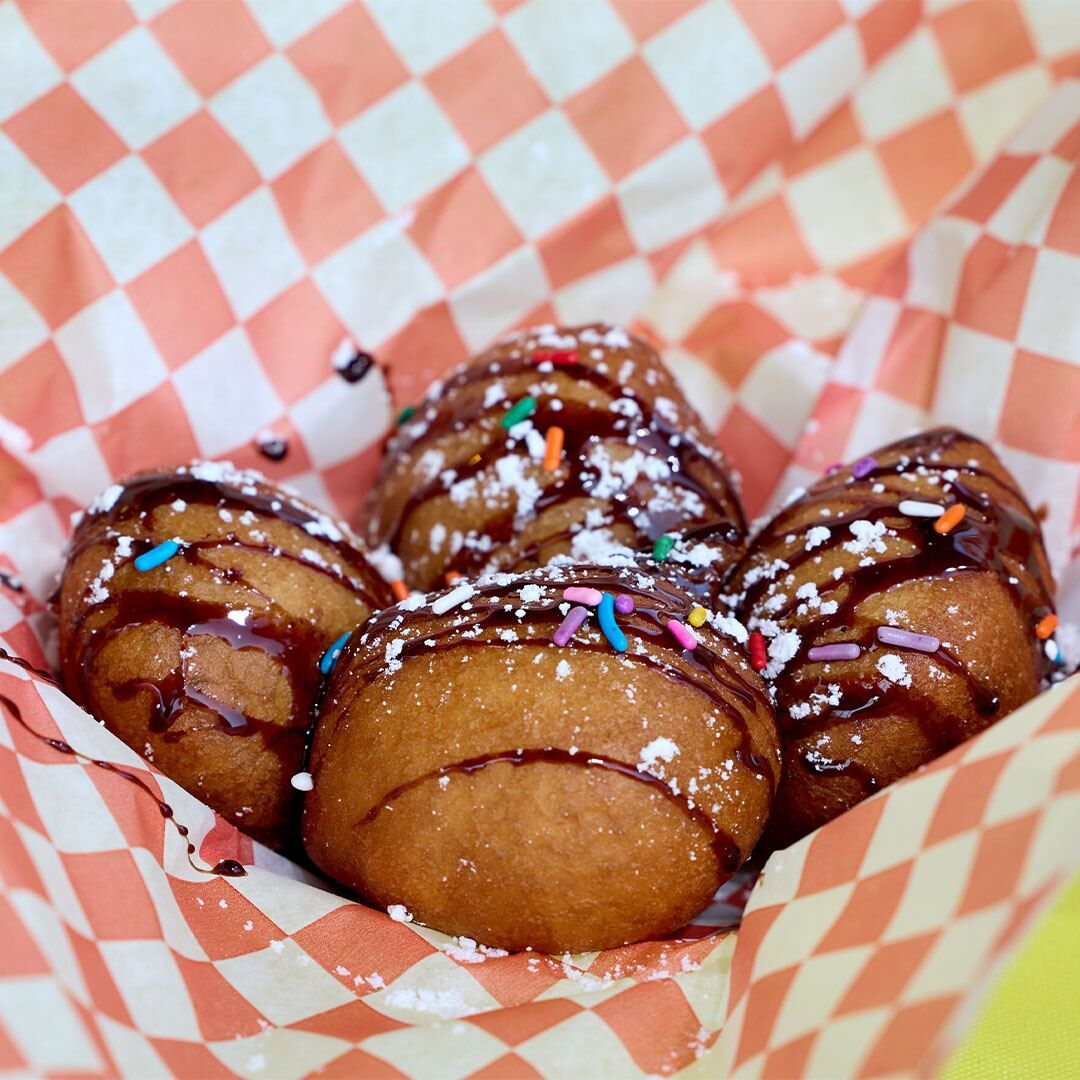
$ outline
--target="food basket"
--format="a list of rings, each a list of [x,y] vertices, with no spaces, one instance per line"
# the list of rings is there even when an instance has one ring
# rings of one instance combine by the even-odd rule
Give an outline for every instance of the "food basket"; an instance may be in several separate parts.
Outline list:
[[[737,879],[678,938],[578,956],[503,955],[367,908],[250,841],[109,734],[30,667],[50,667],[53,621],[47,607],[72,513],[126,472],[201,456],[256,467],[354,522],[393,416],[448,368],[518,325],[608,320],[629,325],[656,342],[741,474],[748,513],[758,515],[831,464],[933,423],[954,423],[991,442],[1038,507],[1059,583],[1063,650],[1075,664],[1080,596],[1080,80],[1080,8],[1065,2],[571,0],[368,0],[8,2],[0,10],[0,645],[0,1064],[28,1075],[235,1077],[915,1076],[938,1072],[962,1043],[998,978],[1080,863],[1080,682],[1069,678],[976,738]],[[373,354],[379,369],[351,384],[330,362],[343,339]],[[246,877],[208,876],[197,867],[231,857],[249,865]],[[190,830],[195,866],[157,798]],[[280,462],[257,450],[267,432],[289,445]]]

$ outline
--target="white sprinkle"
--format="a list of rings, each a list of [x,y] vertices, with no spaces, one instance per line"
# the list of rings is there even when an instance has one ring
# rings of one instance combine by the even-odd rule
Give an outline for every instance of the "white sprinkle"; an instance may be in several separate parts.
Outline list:
[[[291,784],[293,788],[299,791],[311,791],[313,788],[313,779],[311,773],[302,771],[295,774],[291,777]]]
[[[407,923],[413,921],[413,916],[403,904],[393,904],[388,906],[387,911],[390,918],[396,922]]]
[[[944,509],[941,505],[914,500],[904,500],[899,503],[898,509],[901,513],[911,517],[938,518],[944,513]]]
[[[434,614],[442,614],[469,599],[475,594],[475,590],[471,584],[463,583],[448,593],[432,602],[431,609]]]

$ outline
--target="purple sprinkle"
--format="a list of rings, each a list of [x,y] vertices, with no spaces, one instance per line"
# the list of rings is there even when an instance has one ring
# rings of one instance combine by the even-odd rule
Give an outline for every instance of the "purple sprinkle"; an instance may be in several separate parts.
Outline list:
[[[553,635],[553,640],[556,645],[562,647],[568,644],[577,630],[585,620],[588,614],[588,610],[580,605],[571,609]]]
[[[877,459],[872,456],[865,456],[855,463],[851,469],[853,477],[857,479],[863,479],[876,469],[878,465]]]
[[[928,653],[936,653],[940,647],[940,640],[933,636],[913,632],[888,626],[879,626],[877,630],[877,637],[882,643],[899,647],[906,648]]]
[[[633,597],[625,593],[619,593],[615,599],[615,608],[618,613],[623,614],[628,614],[634,612],[635,603]]]
[[[814,661],[851,660],[857,659],[861,652],[860,646],[853,643],[840,643],[811,648],[807,653],[807,660]]]

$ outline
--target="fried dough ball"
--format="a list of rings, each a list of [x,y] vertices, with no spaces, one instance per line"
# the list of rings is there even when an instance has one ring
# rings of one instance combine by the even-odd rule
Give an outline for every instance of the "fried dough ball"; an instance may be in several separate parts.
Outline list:
[[[775,690],[784,747],[783,775],[767,839],[769,845],[784,846],[998,720],[1033,697],[1048,679],[1057,647],[1047,640],[1054,627],[1053,582],[1038,521],[1008,471],[984,443],[953,429],[937,429],[888,445],[853,464],[832,471],[791,502],[754,536],[729,585],[750,630],[764,636],[765,673]]]
[[[779,770],[778,737],[769,697],[739,642],[747,633],[734,619],[711,616],[696,629],[685,623],[692,598],[667,580],[630,567],[548,567],[517,575],[500,573],[429,596],[417,595],[382,613],[350,639],[326,687],[311,757],[314,787],[305,804],[303,833],[307,855],[326,873],[384,908],[400,904],[420,923],[496,947],[554,952],[600,949],[672,933],[699,913],[752,849],[765,823]]]
[[[346,529],[296,497],[270,485],[261,475],[216,463],[195,463],[188,467],[137,475],[108,489],[91,505],[73,534],[58,597],[61,665],[66,690],[101,722],[165,773],[253,837],[277,847],[296,841],[300,796],[289,781],[301,768],[312,708],[321,683],[320,660],[333,642],[390,601],[388,587]]]
[[[745,523],[726,463],[655,350],[618,327],[597,324],[568,329],[536,327],[499,344],[432,387],[426,399],[389,442],[384,463],[367,505],[368,538],[373,548],[386,543],[402,561],[406,581],[416,589],[440,587],[448,574],[470,576],[496,570],[524,570],[566,555],[576,562],[602,561],[614,552],[648,550],[667,534],[677,541],[665,558],[665,572],[705,595],[743,550]]]

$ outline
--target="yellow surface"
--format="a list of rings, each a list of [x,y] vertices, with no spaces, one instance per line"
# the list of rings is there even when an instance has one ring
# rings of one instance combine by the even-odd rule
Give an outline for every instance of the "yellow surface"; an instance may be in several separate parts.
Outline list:
[[[1080,1077],[1080,877],[1076,878],[1037,927],[1022,951],[995,986],[970,1035],[944,1069],[939,1080],[1015,1080],[1028,1077],[1049,1080]]]

